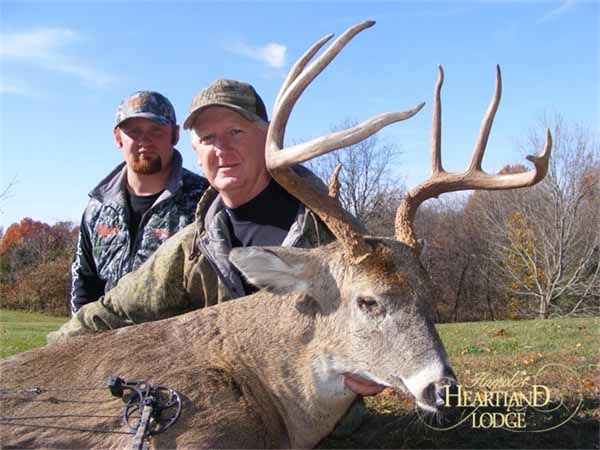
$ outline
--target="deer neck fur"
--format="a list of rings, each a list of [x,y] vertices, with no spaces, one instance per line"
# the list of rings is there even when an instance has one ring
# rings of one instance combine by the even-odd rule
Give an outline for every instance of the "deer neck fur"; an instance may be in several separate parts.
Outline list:
[[[260,292],[247,298],[206,310],[203,318],[209,328],[201,331],[197,324],[197,317],[194,313],[179,317],[181,322],[175,330],[179,333],[185,333],[187,341],[221,347],[216,351],[202,352],[220,355],[219,365],[228,370],[259,399],[264,392],[270,401],[263,402],[263,409],[276,407],[288,431],[291,448],[311,448],[331,432],[337,422],[349,408],[356,396],[345,388],[339,371],[337,354],[344,348],[344,344],[327,337],[337,334],[326,331],[340,320],[330,316],[308,315],[299,311],[295,306],[304,294],[288,294],[285,298],[265,292]],[[195,339],[193,335],[198,333],[224,336],[222,339]]]

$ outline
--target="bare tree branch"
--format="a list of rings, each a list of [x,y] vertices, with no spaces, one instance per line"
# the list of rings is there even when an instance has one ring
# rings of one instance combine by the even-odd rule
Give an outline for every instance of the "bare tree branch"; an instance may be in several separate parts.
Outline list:
[[[339,175],[340,188],[338,197],[343,208],[349,211],[366,226],[370,233],[377,235],[389,234],[393,226],[394,215],[404,189],[404,185],[393,178],[391,171],[397,164],[397,159],[400,153],[395,145],[381,142],[378,136],[374,135],[361,142],[353,145],[353,149],[349,151],[343,149],[330,153],[308,163],[308,167],[325,181],[340,163],[343,167]],[[332,128],[333,131],[350,128],[357,123],[347,120]]]
[[[12,197],[13,193],[13,190],[18,181],[16,174],[11,181],[0,191],[0,215],[4,214],[4,212],[2,208],[2,204],[8,199]]]

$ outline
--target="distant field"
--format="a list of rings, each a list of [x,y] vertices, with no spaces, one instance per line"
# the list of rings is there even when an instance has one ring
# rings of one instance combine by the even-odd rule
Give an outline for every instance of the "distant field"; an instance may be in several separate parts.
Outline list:
[[[68,319],[64,317],[53,317],[38,313],[32,313],[0,309],[0,356],[2,358],[38,347],[46,345],[46,334],[57,329]]]
[[[553,395],[561,394],[565,402],[573,409],[579,404],[576,414],[559,428],[541,433],[509,431],[505,429],[477,429],[465,424],[448,431],[435,431],[426,426],[414,413],[414,403],[408,396],[390,391],[365,399],[369,414],[358,430],[347,437],[324,440],[320,448],[599,448],[600,396],[599,376],[600,318],[562,319],[540,321],[509,321],[445,324],[439,325],[438,329],[460,381],[472,379],[479,373],[509,376],[520,370],[532,375],[546,366],[551,368],[545,372],[544,383],[553,388]],[[62,325],[68,319],[30,313],[0,310],[0,355],[4,357],[44,345],[46,334]],[[557,410],[554,414],[564,414]]]

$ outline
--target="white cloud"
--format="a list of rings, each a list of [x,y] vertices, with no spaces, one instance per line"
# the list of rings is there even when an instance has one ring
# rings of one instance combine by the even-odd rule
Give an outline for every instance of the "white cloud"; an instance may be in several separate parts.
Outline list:
[[[29,88],[21,84],[12,82],[7,82],[3,80],[0,83],[0,94],[18,95],[28,97],[32,95],[32,94]]]
[[[80,64],[67,62],[63,61],[63,62],[45,64],[45,68],[52,70],[75,76],[81,79],[85,84],[100,87],[108,85],[114,81],[114,78],[108,74],[92,67]]]
[[[44,28],[26,32],[2,33],[2,43],[0,47],[0,55],[9,57],[28,60],[33,58],[46,59],[58,48],[65,46],[80,39],[79,35],[71,30],[65,29]]]
[[[550,20],[555,19],[569,10],[576,4],[577,0],[564,0],[560,5],[547,13],[535,22],[537,24],[541,24]]]
[[[276,43],[269,43],[262,47],[252,47],[240,41],[233,42],[227,43],[224,46],[225,50],[235,54],[243,56],[266,63],[269,66],[277,69],[282,68],[285,64],[287,50],[286,46]]]
[[[77,62],[63,54],[64,48],[83,40],[78,33],[68,29],[60,28],[40,28],[28,31],[12,32],[1,32],[0,37],[0,55],[2,59],[11,60],[22,63],[33,64],[48,70],[74,76],[87,85],[99,87],[105,86],[113,81],[113,77],[108,74],[89,65]]]

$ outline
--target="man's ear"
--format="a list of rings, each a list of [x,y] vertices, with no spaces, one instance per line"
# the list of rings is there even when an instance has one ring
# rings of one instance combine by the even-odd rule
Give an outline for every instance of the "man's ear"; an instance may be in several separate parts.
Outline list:
[[[122,140],[119,127],[115,127],[113,130],[113,135],[115,143],[118,148],[122,148],[123,144],[122,145]]]
[[[173,125],[172,134],[172,144],[173,146],[177,144],[179,140],[180,136],[180,129],[179,125]]]
[[[265,288],[271,292],[284,293],[299,291],[309,293],[315,275],[319,265],[313,256],[306,250],[277,247],[239,247],[231,250],[229,259],[242,273],[249,282],[260,288]]]

